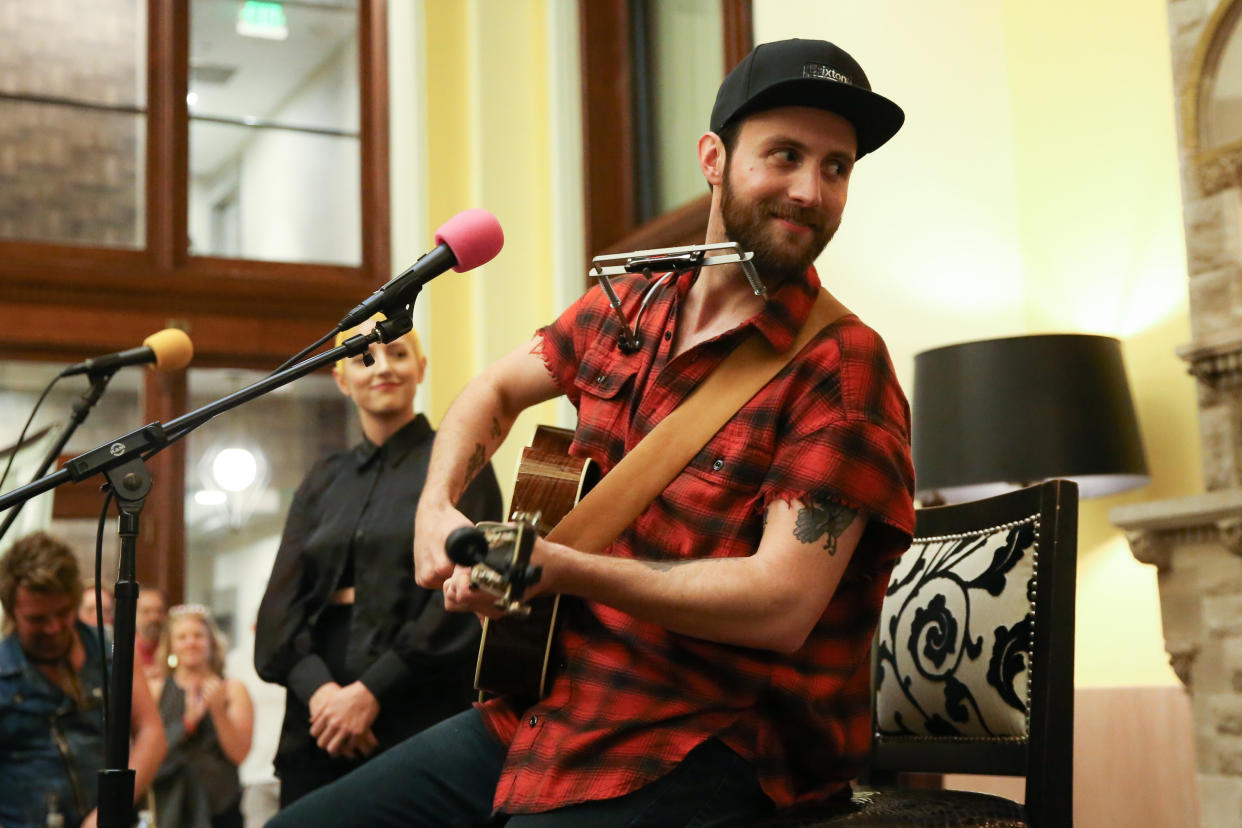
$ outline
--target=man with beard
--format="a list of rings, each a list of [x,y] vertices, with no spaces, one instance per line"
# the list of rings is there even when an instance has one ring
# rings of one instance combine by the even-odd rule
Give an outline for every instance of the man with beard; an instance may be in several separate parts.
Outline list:
[[[697,158],[713,193],[706,242],[735,241],[752,253],[768,297],[755,296],[736,265],[682,274],[645,306],[638,332],[643,347],[631,354],[618,348],[618,324],[602,292],[593,288],[557,320],[474,379],[444,417],[417,512],[414,554],[419,585],[443,586],[446,608],[496,616],[491,597],[470,587],[469,572],[444,556],[445,537],[468,521],[452,507],[479,461],[494,450],[522,409],[564,393],[580,412],[571,453],[598,461],[605,474],[745,340],[752,338],[779,352],[788,351],[816,303],[836,310],[783,370],[737,413],[602,555],[538,539],[532,557],[543,577],[527,594],[563,594],[557,670],[546,697],[537,703],[499,696],[424,732],[284,813],[276,825],[484,825],[500,814],[510,827],[722,825],[845,793],[869,746],[869,646],[891,568],[909,542],[914,523],[907,405],[880,337],[823,292],[812,263],[839,226],[854,162],[895,135],[904,117],[897,105],[874,93],[852,57],[826,41],[792,40],[758,46],[723,82]],[[616,280],[631,323],[647,279]]]
[[[98,772],[105,767],[103,697],[104,656],[96,630],[76,618],[82,590],[76,558],[65,544],[39,531],[16,541],[0,561],[0,600],[5,608],[4,638],[0,640],[0,824],[6,828],[39,828],[55,824],[95,828]],[[142,675],[135,666],[131,722],[131,765],[135,770],[135,796],[143,796],[167,750],[162,722]]]
[[[135,617],[135,661],[142,669],[148,683],[162,683],[169,667],[156,661],[156,654],[167,619],[168,600],[161,589],[148,586],[141,589],[137,602]]]

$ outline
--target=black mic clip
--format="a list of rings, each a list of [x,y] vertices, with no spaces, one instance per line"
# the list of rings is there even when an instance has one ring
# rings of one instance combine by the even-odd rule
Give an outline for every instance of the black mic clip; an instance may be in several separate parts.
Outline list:
[[[374,361],[369,349],[370,344],[377,342],[386,344],[407,334],[413,327],[411,306],[407,306],[392,315],[377,321],[372,331],[366,334],[356,334],[343,342],[342,346],[346,348],[343,359],[361,354],[365,366],[369,367],[373,365]]]
[[[418,289],[415,290],[404,307],[386,318],[377,322],[374,330],[379,333],[379,342],[386,344],[393,341],[410,332],[413,328],[412,315],[412,307],[414,299],[418,293]]]
[[[424,254],[410,267],[383,285],[344,316],[338,326],[341,331],[360,324],[378,312],[394,315],[395,309],[411,306],[426,282],[457,264],[456,256],[446,243],[441,244]]]

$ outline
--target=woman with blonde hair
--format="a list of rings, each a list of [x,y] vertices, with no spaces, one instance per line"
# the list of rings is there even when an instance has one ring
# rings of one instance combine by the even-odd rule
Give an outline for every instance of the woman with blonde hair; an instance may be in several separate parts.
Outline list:
[[[442,593],[416,585],[412,552],[415,509],[425,481],[434,433],[426,417],[413,409],[416,392],[427,363],[413,330],[385,344],[371,344],[369,353],[339,361],[332,373],[340,390],[356,409],[363,439],[351,449],[327,455],[310,470],[295,493],[256,624],[255,664],[259,677],[287,688],[284,722],[273,766],[281,782],[281,808],[342,776],[370,758],[427,727],[469,707],[480,628],[473,616],[445,612]],[[491,467],[481,460],[457,507],[473,520],[499,520],[502,509],[500,490]],[[337,345],[358,331],[370,331],[376,319],[337,335]]]
[[[244,686],[239,680],[224,677],[225,641],[208,609],[200,605],[182,605],[172,608],[157,651],[156,663],[169,665],[169,673],[153,687],[170,748],[155,780],[156,824],[170,828],[241,828],[243,821],[240,809],[241,789],[238,767],[250,750],[253,724],[253,704]]]

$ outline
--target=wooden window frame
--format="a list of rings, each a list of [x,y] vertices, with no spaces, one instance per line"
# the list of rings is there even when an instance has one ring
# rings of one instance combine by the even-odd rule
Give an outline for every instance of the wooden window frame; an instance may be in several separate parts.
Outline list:
[[[0,240],[0,358],[71,363],[88,357],[133,347],[156,330],[175,325],[189,331],[195,348],[194,367],[237,367],[270,370],[332,329],[343,314],[391,276],[386,0],[359,0],[360,172],[361,265],[357,267],[260,261],[190,255],[188,240],[189,122],[185,96],[188,90],[190,9],[185,0],[148,0],[145,190],[145,247],[139,251],[98,246]],[[143,512],[137,559],[139,583],[158,586],[176,603],[183,598],[185,559],[185,443],[174,443],[147,464],[156,484]],[[186,373],[147,373],[142,389],[143,422],[168,421],[186,412],[188,397]],[[100,505],[99,479],[58,489],[52,509],[56,518],[97,518]]]
[[[0,240],[0,302],[6,307],[6,322],[0,328],[0,358],[68,361],[133,346],[155,330],[172,325],[186,328],[195,343],[195,365],[271,368],[330,329],[345,312],[391,276],[386,0],[359,0],[360,174],[361,263],[358,267],[248,260],[192,255],[183,240],[188,239],[189,125],[186,97],[188,89],[190,9],[185,0],[147,0],[148,51],[145,180],[145,248],[133,250],[95,246]]]
[[[588,256],[617,252],[703,242],[710,203],[709,193],[641,224],[637,221],[636,164],[634,129],[633,79],[635,74],[631,44],[629,0],[579,0],[581,69],[583,96],[584,181],[584,221]],[[725,73],[734,67],[753,47],[753,17],[751,0],[722,0]]]

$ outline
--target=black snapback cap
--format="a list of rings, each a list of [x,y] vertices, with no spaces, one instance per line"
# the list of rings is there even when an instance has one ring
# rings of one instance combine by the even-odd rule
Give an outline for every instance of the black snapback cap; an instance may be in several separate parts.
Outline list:
[[[719,88],[711,115],[710,130],[718,133],[734,119],[760,111],[782,106],[811,106],[835,113],[851,122],[856,130],[858,158],[882,145],[900,130],[905,118],[903,110],[892,101],[873,92],[862,68],[848,53],[831,43],[819,40],[792,39],[757,45],[726,77]]]

